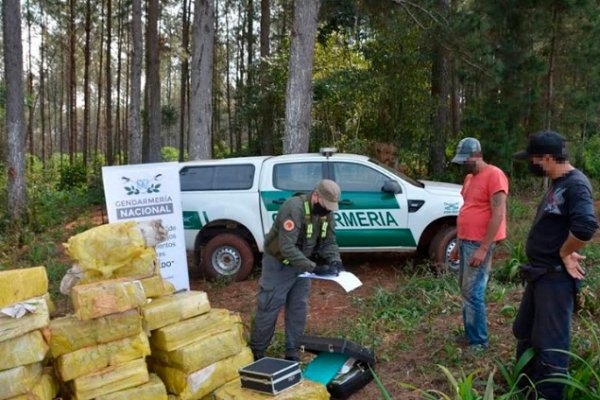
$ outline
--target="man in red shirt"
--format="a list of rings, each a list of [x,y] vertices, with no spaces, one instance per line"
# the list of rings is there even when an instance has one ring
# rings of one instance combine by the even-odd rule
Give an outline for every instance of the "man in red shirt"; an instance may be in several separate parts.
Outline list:
[[[486,349],[489,345],[485,300],[485,293],[496,243],[506,237],[506,201],[509,187],[507,178],[503,171],[483,160],[480,142],[476,138],[466,137],[459,142],[455,156],[451,162],[461,165],[465,176],[463,187],[461,192],[464,202],[459,212],[457,223],[458,245],[453,249],[450,259],[460,259],[460,270],[459,281],[463,303],[463,320],[466,339],[473,350]]]

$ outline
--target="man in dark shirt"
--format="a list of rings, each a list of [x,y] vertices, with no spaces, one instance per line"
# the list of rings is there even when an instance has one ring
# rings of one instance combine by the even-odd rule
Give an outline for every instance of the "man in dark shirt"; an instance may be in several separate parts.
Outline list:
[[[534,349],[534,357],[523,370],[536,385],[537,395],[549,400],[559,400],[563,398],[564,385],[559,383],[539,382],[557,373],[567,374],[568,355],[554,349],[569,350],[570,342],[570,328],[575,298],[580,282],[584,278],[585,272],[581,263],[585,258],[577,252],[591,239],[598,227],[593,206],[592,189],[588,178],[568,162],[565,139],[557,132],[545,131],[532,135],[526,150],[515,154],[515,158],[528,160],[531,173],[537,176],[548,176],[552,182],[540,204],[527,239],[526,250],[529,264],[522,267],[527,282],[519,310],[513,325],[513,333],[517,340],[517,361],[529,347]]]

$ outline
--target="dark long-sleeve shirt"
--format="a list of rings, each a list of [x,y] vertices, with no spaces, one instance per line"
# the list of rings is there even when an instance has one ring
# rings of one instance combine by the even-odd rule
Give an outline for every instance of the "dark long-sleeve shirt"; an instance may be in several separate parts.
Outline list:
[[[591,184],[587,178],[581,171],[574,169],[558,179],[553,180],[551,186],[542,201],[538,208],[537,213],[527,239],[526,251],[530,264],[535,267],[555,268],[563,265],[559,252],[570,233],[583,242],[590,240],[598,228],[598,224],[594,210]]]

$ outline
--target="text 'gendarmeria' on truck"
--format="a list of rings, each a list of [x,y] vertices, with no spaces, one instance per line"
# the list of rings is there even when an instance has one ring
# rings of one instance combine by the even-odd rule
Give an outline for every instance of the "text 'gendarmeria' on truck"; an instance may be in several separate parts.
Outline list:
[[[337,239],[341,252],[377,252],[428,253],[435,266],[455,268],[448,257],[456,242],[456,218],[462,202],[459,185],[415,180],[366,156],[336,153],[330,148],[319,153],[235,158],[186,162],[181,164],[180,175],[186,248],[194,251],[196,264],[207,278],[229,277],[237,281],[245,279],[251,271],[259,254],[263,251],[264,237],[269,230],[280,206],[289,197],[300,192],[310,192],[322,178],[335,180],[341,188],[340,209],[335,215]]]

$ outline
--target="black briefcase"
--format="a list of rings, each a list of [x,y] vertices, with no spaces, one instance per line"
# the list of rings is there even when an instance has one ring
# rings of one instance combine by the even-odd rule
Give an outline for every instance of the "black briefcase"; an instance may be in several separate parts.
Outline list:
[[[333,399],[345,399],[365,386],[374,379],[370,368],[375,364],[375,356],[372,350],[345,339],[309,336],[302,336],[298,342],[299,347],[301,351],[307,351],[315,354],[324,353],[339,353],[348,356],[353,363],[349,370],[345,371],[340,371],[326,386]]]
[[[244,367],[239,370],[241,385],[244,388],[271,395],[275,395],[300,383],[303,379],[301,370],[298,362],[291,361],[269,357],[265,357]]]

